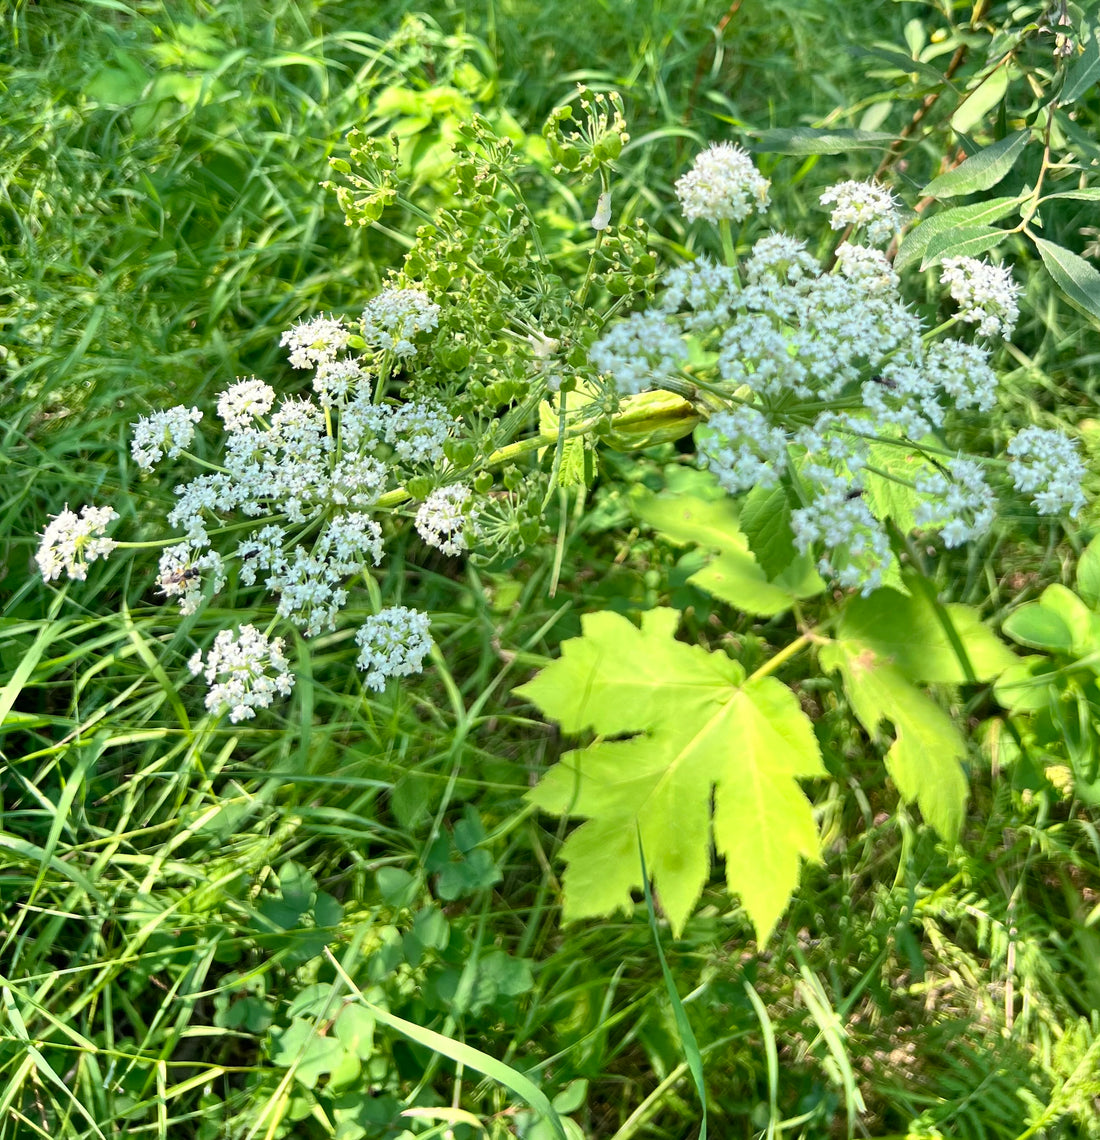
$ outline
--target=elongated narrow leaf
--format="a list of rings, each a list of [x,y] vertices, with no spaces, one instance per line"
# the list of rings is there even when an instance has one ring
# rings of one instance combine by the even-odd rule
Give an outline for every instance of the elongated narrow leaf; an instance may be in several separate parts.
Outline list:
[[[842,129],[801,127],[797,128],[767,130],[760,132],[756,140],[750,147],[754,151],[795,155],[834,154],[860,149],[880,150],[895,142],[896,135],[885,132]]]
[[[939,198],[956,197],[992,188],[1008,174],[1028,141],[1031,132],[1023,129],[984,148],[961,163],[958,167],[935,178],[924,187],[923,194]]]
[[[1008,89],[1009,77],[1007,64],[1001,64],[975,88],[969,92],[950,120],[952,128],[961,134],[969,134],[983,119],[1004,97]]]
[[[933,238],[951,229],[984,225],[991,225],[1017,210],[1024,199],[1023,195],[1014,197],[1003,197],[991,199],[985,202],[944,210],[924,220],[906,235],[900,247],[894,263],[899,271],[921,260]]]
[[[1059,95],[1060,104],[1065,105],[1076,101],[1100,81],[1100,25],[1094,22],[1089,24],[1083,38],[1084,50],[1070,67],[1062,90]]]
[[[817,858],[818,840],[811,807],[797,781],[824,773],[813,727],[794,694],[772,676],[749,680],[739,665],[724,655],[674,641],[676,611],[654,610],[643,615],[641,630],[621,615],[607,612],[585,616],[582,637],[564,643],[561,658],[516,691],[571,732],[587,726],[603,736],[633,734],[628,740],[601,741],[566,754],[529,795],[529,800],[548,813],[578,815],[587,820],[569,836],[560,853],[567,864],[563,916],[571,920],[633,909],[632,892],[641,886],[636,846],[640,838],[658,897],[675,933],[681,932],[709,875],[713,800],[713,843],[725,860],[728,889],[739,894],[761,942],[770,934],[797,884],[801,858]]]
[[[1045,195],[1040,199],[1040,203],[1056,199],[1092,201],[1100,201],[1100,187],[1087,187],[1079,189],[1064,191],[1059,191]]]
[[[1087,261],[1063,247],[1036,237],[1034,240],[1045,266],[1057,285],[1072,302],[1092,317],[1100,320],[1100,273]]]
[[[921,267],[921,272],[940,263],[944,257],[976,257],[1000,245],[1006,235],[1005,231],[997,227],[983,226],[974,226],[948,230],[932,238],[928,245]]]

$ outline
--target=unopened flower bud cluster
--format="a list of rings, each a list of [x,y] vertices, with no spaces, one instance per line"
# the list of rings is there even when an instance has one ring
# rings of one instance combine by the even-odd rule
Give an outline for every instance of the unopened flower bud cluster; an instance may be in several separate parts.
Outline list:
[[[899,276],[881,247],[893,240],[902,224],[899,206],[891,191],[876,183],[848,181],[823,192],[831,229],[847,231],[827,269],[796,238],[776,232],[759,238],[739,265],[716,265],[704,257],[666,273],[657,305],[608,325],[590,348],[589,361],[610,387],[624,396],[663,386],[681,392],[697,384],[714,410],[696,433],[699,457],[731,495],[787,480],[800,502],[793,504],[792,533],[797,550],[815,553],[820,571],[840,584],[867,593],[882,584],[894,558],[883,518],[871,510],[877,497],[866,494],[871,478],[905,483],[917,501],[910,518],[917,527],[939,531],[946,547],[957,546],[986,534],[995,518],[995,497],[978,460],[945,450],[942,436],[963,413],[988,412],[996,405],[997,383],[986,338],[1011,335],[1018,313],[1018,289],[1007,269],[969,258],[945,259],[941,282],[957,307],[951,329],[931,334],[902,296]],[[769,187],[745,152],[726,143],[705,150],[675,186],[686,220],[742,221],[768,205]],[[1080,485],[1084,470],[1075,443],[1060,433],[1029,427],[1010,446],[1009,477],[1043,514],[1076,514],[1084,500]],[[875,470],[866,446],[871,441],[914,460],[911,477]]]

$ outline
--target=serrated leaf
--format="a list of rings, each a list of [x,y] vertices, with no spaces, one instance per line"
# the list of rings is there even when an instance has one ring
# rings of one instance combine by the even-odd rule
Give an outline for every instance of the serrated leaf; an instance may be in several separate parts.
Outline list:
[[[817,573],[811,560],[795,554],[786,516],[776,509],[770,513],[786,531],[787,560],[777,557],[781,572],[771,581],[755,557],[741,528],[738,508],[728,496],[714,500],[690,494],[665,494],[641,497],[634,506],[639,517],[673,542],[694,543],[719,553],[707,565],[690,576],[689,583],[744,611],[762,616],[773,616],[789,609],[795,600],[812,597],[823,591],[826,585]],[[774,557],[783,544],[782,535],[769,531],[765,542]],[[750,507],[748,515],[750,521],[765,517]],[[744,517],[751,492],[741,507],[740,516]]]
[[[655,529],[666,538],[677,544],[696,544],[715,550],[747,550],[748,541],[740,526],[738,507],[728,495],[716,500],[705,499],[693,494],[666,494],[641,495],[634,504],[638,518]]]
[[[972,226],[948,230],[934,237],[929,243],[920,267],[922,272],[938,264],[945,256],[956,257],[975,257],[997,247],[1006,238],[1006,232],[998,227],[982,226]]]
[[[801,858],[816,858],[818,843],[811,807],[796,780],[824,773],[813,727],[792,692],[771,676],[746,681],[743,669],[730,658],[673,640],[678,614],[658,609],[644,615],[641,630],[620,615],[606,612],[582,618],[583,636],[563,643],[562,657],[517,691],[570,733],[589,728],[604,736],[632,734],[628,740],[604,741],[567,753],[527,797],[550,813],[581,815],[587,820],[566,840],[561,853],[567,863],[563,917],[569,921],[633,908],[631,892],[641,886],[637,847],[639,835],[661,904],[676,934],[681,932],[710,872],[711,794],[715,795],[714,843],[725,859],[728,888],[740,895],[761,943],[769,935],[797,884]]]
[[[846,695],[859,721],[872,737],[878,737],[885,721],[893,726],[894,740],[885,757],[886,766],[904,801],[917,803],[925,819],[946,840],[955,841],[963,822],[968,789],[962,763],[966,755],[966,743],[952,720],[934,701],[912,684],[898,666],[855,639],[834,642],[821,650],[821,662],[826,669],[841,673]]]
[[[866,598],[854,597],[847,604],[837,630],[837,639],[871,649],[879,660],[895,665],[908,680],[919,683],[963,684],[970,680],[989,681],[1014,663],[1015,655],[980,618],[976,611],[963,605],[939,603],[929,598],[923,589],[915,588],[906,596],[889,589],[878,589]],[[959,648],[967,658],[969,671],[960,659]]]
[[[1076,584],[1078,593],[1086,604],[1095,610],[1100,604],[1100,536],[1096,536],[1087,546],[1080,559],[1077,567]]]
[[[936,470],[929,460],[905,446],[876,441],[868,444],[868,467],[863,471],[864,498],[872,514],[879,520],[892,519],[903,533],[908,533],[914,528],[916,512],[922,498],[912,485],[919,478],[934,474]]]
[[[754,151],[795,155],[830,154],[842,153],[859,149],[883,149],[896,141],[896,135],[884,132],[842,129],[801,127],[797,128],[765,130],[760,132],[750,149]]]
[[[1030,138],[1030,131],[1022,130],[1008,136],[982,149],[962,162],[958,167],[935,178],[924,187],[922,194],[938,198],[955,197],[989,189],[1002,180],[1009,172]]]
[[[947,230],[982,225],[991,225],[1014,211],[1024,200],[1024,195],[1013,197],[999,197],[983,202],[945,210],[923,220],[905,236],[895,259],[894,266],[899,272],[922,259],[932,239]]]
[[[1094,318],[1100,319],[1100,273],[1085,259],[1060,246],[1037,237],[1033,238],[1045,266],[1057,285],[1072,302]]]
[[[782,484],[769,488],[754,488],[745,495],[740,508],[740,522],[751,549],[767,576],[774,577],[784,572],[797,557],[790,525],[791,509],[788,494]]]
[[[766,617],[775,616],[791,608],[793,601],[815,596],[824,590],[824,582],[816,570],[812,558],[796,555],[796,561],[774,582],[769,582],[763,571],[750,554],[739,555],[727,552],[718,555],[688,579],[691,584],[745,612]]]

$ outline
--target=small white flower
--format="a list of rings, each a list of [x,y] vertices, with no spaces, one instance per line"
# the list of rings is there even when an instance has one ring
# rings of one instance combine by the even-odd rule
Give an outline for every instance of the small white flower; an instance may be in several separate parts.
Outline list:
[[[425,542],[451,556],[456,556],[468,547],[465,530],[474,526],[476,521],[476,512],[465,506],[471,494],[471,488],[461,485],[451,485],[435,489],[419,507],[415,519],[416,529]]]
[[[426,614],[403,606],[385,608],[378,614],[367,619],[355,636],[361,650],[357,664],[366,674],[365,685],[372,690],[383,691],[388,677],[406,676],[421,672],[424,657],[430,652],[433,643],[430,634],[430,623]]]
[[[347,345],[349,332],[339,318],[322,314],[308,321],[300,321],[282,335],[280,345],[290,348],[289,359],[292,366],[298,368],[307,368],[332,361]]]
[[[874,245],[887,244],[900,229],[900,218],[896,199],[889,189],[873,181],[864,182],[849,180],[834,185],[820,195],[821,205],[836,203],[830,217],[830,225],[833,230],[839,230],[851,226],[865,231],[866,239]]]
[[[761,412],[754,408],[741,406],[715,413],[704,427],[697,432],[700,455],[728,493],[737,494],[754,486],[766,488],[776,484],[787,463],[786,434],[782,428],[773,427]]]
[[[201,651],[195,653],[189,663],[191,673],[204,675],[208,688],[205,704],[208,710],[220,715],[228,710],[230,719],[234,723],[255,717],[256,709],[270,706],[276,694],[289,695],[295,681],[289,670],[289,663],[283,652],[284,642],[282,638],[270,639],[251,625],[242,625],[237,636],[228,630],[220,631],[204,660]]]
[[[940,529],[945,547],[954,548],[984,535],[992,525],[995,517],[996,499],[978,462],[958,457],[947,465],[949,478],[939,471],[915,480],[917,491],[929,498],[918,505],[915,514],[916,526]]]
[[[1032,426],[1021,431],[1008,445],[1010,475],[1017,491],[1032,495],[1033,505],[1044,515],[1067,514],[1074,518],[1086,501],[1081,485],[1086,469],[1080,457],[1077,443],[1060,431]]]
[[[107,558],[118,543],[104,536],[106,526],[120,516],[110,507],[83,506],[80,516],[66,508],[45,527],[36,556],[36,562],[45,581],[53,581],[64,570],[70,579],[85,580],[87,575],[87,564],[99,558]]]
[[[395,451],[400,459],[410,462],[435,463],[443,457],[442,445],[457,423],[441,403],[431,400],[414,400],[399,407],[390,414],[386,427],[386,441],[394,445]]]
[[[736,271],[731,268],[713,263],[704,257],[691,263],[673,268],[664,277],[660,306],[666,313],[678,315],[685,329],[700,334],[726,326],[739,301],[739,291]]]
[[[844,588],[859,587],[864,597],[881,585],[892,556],[888,537],[882,525],[871,513],[863,499],[857,484],[846,480],[829,469],[813,464],[802,470],[803,480],[820,484],[817,496],[807,505],[792,512],[791,525],[796,549],[805,554],[819,542],[825,550],[818,561],[818,568],[822,575],[834,579]]]
[[[178,406],[155,412],[146,417],[142,417],[132,425],[133,431],[131,453],[134,460],[142,470],[149,471],[166,454],[171,458],[176,457],[192,443],[195,433],[195,426],[202,418],[203,414],[197,407]]]
[[[255,377],[251,377],[244,379],[240,379],[219,395],[217,406],[217,411],[228,432],[241,432],[252,427],[254,418],[267,415],[274,403],[275,391],[271,386]]]
[[[982,346],[952,339],[946,339],[932,343],[926,351],[925,368],[930,380],[953,400],[957,409],[964,410],[972,407],[986,412],[995,406],[998,378],[989,364],[989,352]]]
[[[160,593],[165,597],[178,597],[181,616],[187,616],[197,611],[203,595],[203,571],[209,571],[214,594],[221,589],[226,579],[223,560],[217,552],[211,550],[195,558],[195,549],[185,542],[165,549],[161,554],[157,581]]]
[[[769,204],[769,181],[760,174],[747,151],[736,145],[725,142],[712,145],[697,156],[691,170],[676,181],[675,188],[685,218],[689,220],[703,219],[713,222],[725,220],[741,221],[754,211],[763,211]]]
[[[1017,299],[1020,291],[1007,268],[968,257],[956,257],[943,259],[942,283],[949,288],[951,297],[959,304],[958,319],[970,323],[977,323],[979,335],[988,337],[999,334],[1007,338],[1011,335],[1019,314]]]
[[[366,377],[366,373],[357,361],[350,359],[343,359],[319,364],[313,380],[313,386],[318,395],[322,407],[331,407],[338,404],[342,404],[353,396]]]
[[[632,314],[606,331],[590,348],[589,358],[594,367],[610,379],[621,394],[637,394],[673,376],[686,355],[686,347],[675,324],[664,313],[653,311]]]
[[[441,309],[424,292],[414,289],[388,289],[369,301],[362,315],[362,330],[365,341],[402,358],[411,358],[417,350],[413,340],[417,335],[436,329]]]

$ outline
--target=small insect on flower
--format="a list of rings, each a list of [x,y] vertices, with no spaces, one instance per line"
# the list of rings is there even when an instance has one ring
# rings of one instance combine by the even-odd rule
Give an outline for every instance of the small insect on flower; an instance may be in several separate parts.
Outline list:
[[[157,592],[164,596],[172,596],[182,592],[188,583],[195,581],[201,577],[201,573],[199,569],[193,566],[186,566],[171,572],[160,578],[161,585]]]

